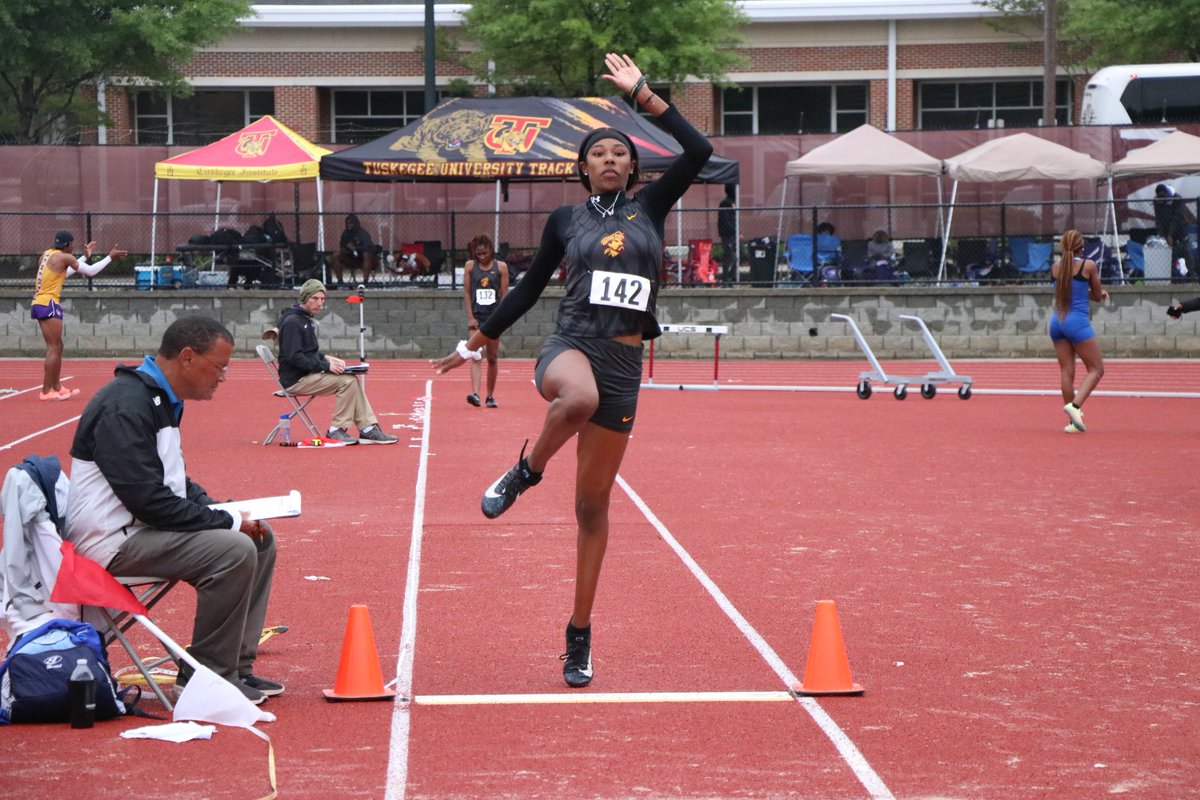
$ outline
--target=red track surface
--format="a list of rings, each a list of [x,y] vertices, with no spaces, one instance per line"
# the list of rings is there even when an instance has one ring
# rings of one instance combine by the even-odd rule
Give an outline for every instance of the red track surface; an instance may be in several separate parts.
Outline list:
[[[866,695],[816,701],[862,756],[857,773],[799,701],[566,704],[488,703],[492,694],[566,695],[557,658],[572,594],[574,454],[564,448],[541,483],[500,520],[486,521],[478,511],[478,495],[539,429],[545,408],[530,384],[530,362],[504,361],[498,411],[468,407],[466,370],[435,380],[427,407],[423,362],[376,362],[367,381],[384,427],[399,426],[400,446],[302,450],[258,446],[281,410],[260,363],[238,362],[213,402],[189,404],[183,425],[189,472],[219,497],[304,492],[304,516],[279,522],[280,558],[268,623],[291,628],[262,647],[258,672],[287,682],[287,693],[266,704],[279,721],[259,726],[276,744],[281,797],[868,797],[863,767],[897,798],[1170,798],[1194,796],[1200,777],[1196,516],[1195,400],[1098,396],[1087,405],[1088,434],[1068,436],[1056,397],[989,395],[894,401],[885,391],[865,402],[847,392],[645,392],[622,477],[787,670],[802,676],[816,600],[836,599],[854,676]],[[596,680],[576,696],[613,692],[778,692],[787,686],[621,488],[614,491],[613,531],[594,624]],[[17,726],[1,730],[0,798],[257,798],[267,791],[264,745],[245,731],[221,727],[211,741],[178,745],[119,739],[118,731],[148,722],[129,718],[74,732],[65,725]],[[411,704],[326,702],[319,691],[333,685],[349,605],[368,604],[385,676],[396,675],[415,515],[421,521]],[[73,422],[84,402],[40,403],[30,392],[0,399],[0,444],[14,464],[30,452],[57,454],[67,465]],[[852,388],[866,362],[721,364],[723,380]],[[1189,362],[1110,362],[1102,390],[1197,391],[1200,367]],[[1055,389],[1058,373],[1051,361],[954,363],[978,388]],[[153,615],[168,632],[186,641],[194,594],[178,588]],[[63,371],[87,398],[111,375],[111,362],[70,361]],[[24,389],[40,381],[40,361],[5,361],[0,386]],[[417,494],[426,422],[429,445],[425,492]],[[480,696],[468,705],[431,705],[444,695]],[[924,364],[895,366],[907,375],[934,369]],[[669,366],[702,376],[712,365]],[[327,400],[314,404],[319,423],[328,420]],[[388,786],[389,766],[408,780]]]

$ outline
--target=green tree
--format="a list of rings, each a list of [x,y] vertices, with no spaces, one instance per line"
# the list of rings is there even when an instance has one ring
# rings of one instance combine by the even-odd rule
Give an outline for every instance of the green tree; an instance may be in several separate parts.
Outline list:
[[[170,93],[186,89],[181,66],[189,61],[197,48],[216,44],[237,28],[239,19],[252,15],[250,0],[15,0],[1,0],[0,5],[0,138],[16,143],[60,142],[80,126],[93,126],[107,121],[89,87],[104,82],[135,81],[142,85],[157,86]]]
[[[463,36],[479,48],[461,55],[461,61],[479,77],[515,94],[581,96],[612,94],[612,85],[602,80],[605,52],[628,53],[654,83],[680,86],[689,75],[727,86],[726,72],[745,61],[732,50],[741,42],[738,31],[747,20],[732,0],[664,0],[660,2],[631,2],[627,0],[475,0],[464,16]]]
[[[1185,60],[1200,61],[1200,40],[1195,33],[1200,27],[1200,0],[1057,0],[1059,57],[1063,64],[1091,71],[1110,64],[1131,63],[1155,63]],[[992,23],[1002,30],[1040,33],[1045,4],[1043,0],[981,0],[982,4],[1002,12],[1002,16]]]
[[[1088,52],[1083,64],[1093,69],[1111,64],[1128,63],[1151,63],[1200,60],[1200,39],[1196,36],[1200,27],[1200,0],[1071,0],[1066,5],[1067,13],[1060,27],[1060,36],[1086,44]]]

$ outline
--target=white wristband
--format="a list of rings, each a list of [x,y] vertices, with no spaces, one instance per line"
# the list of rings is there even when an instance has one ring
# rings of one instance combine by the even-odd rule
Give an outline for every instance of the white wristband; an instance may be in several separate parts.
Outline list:
[[[456,351],[459,356],[465,360],[472,360],[479,361],[482,357],[480,350],[472,350],[468,349],[466,340],[460,340],[456,347]]]

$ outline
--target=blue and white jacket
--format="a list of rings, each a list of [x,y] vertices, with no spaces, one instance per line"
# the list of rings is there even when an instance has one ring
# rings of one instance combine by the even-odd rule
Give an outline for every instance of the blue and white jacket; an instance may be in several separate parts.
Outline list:
[[[179,428],[182,409],[176,412],[169,394],[150,373],[119,365],[112,380],[90,400],[78,425],[71,449],[72,463],[64,538],[75,543],[76,551],[106,567],[127,537],[145,528],[187,532],[217,529],[239,530],[241,521],[227,512],[206,507],[215,501],[186,475]]]

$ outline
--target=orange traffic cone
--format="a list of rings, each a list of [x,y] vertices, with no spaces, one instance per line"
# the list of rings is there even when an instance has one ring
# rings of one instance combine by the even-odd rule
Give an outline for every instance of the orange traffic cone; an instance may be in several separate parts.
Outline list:
[[[356,700],[394,699],[395,691],[384,687],[377,651],[367,607],[360,604],[351,606],[343,643],[338,671],[334,688],[323,690],[323,694],[331,701]]]
[[[820,600],[817,605],[804,680],[799,686],[793,687],[797,693],[805,695],[859,695],[865,691],[861,685],[853,683],[834,600]]]

